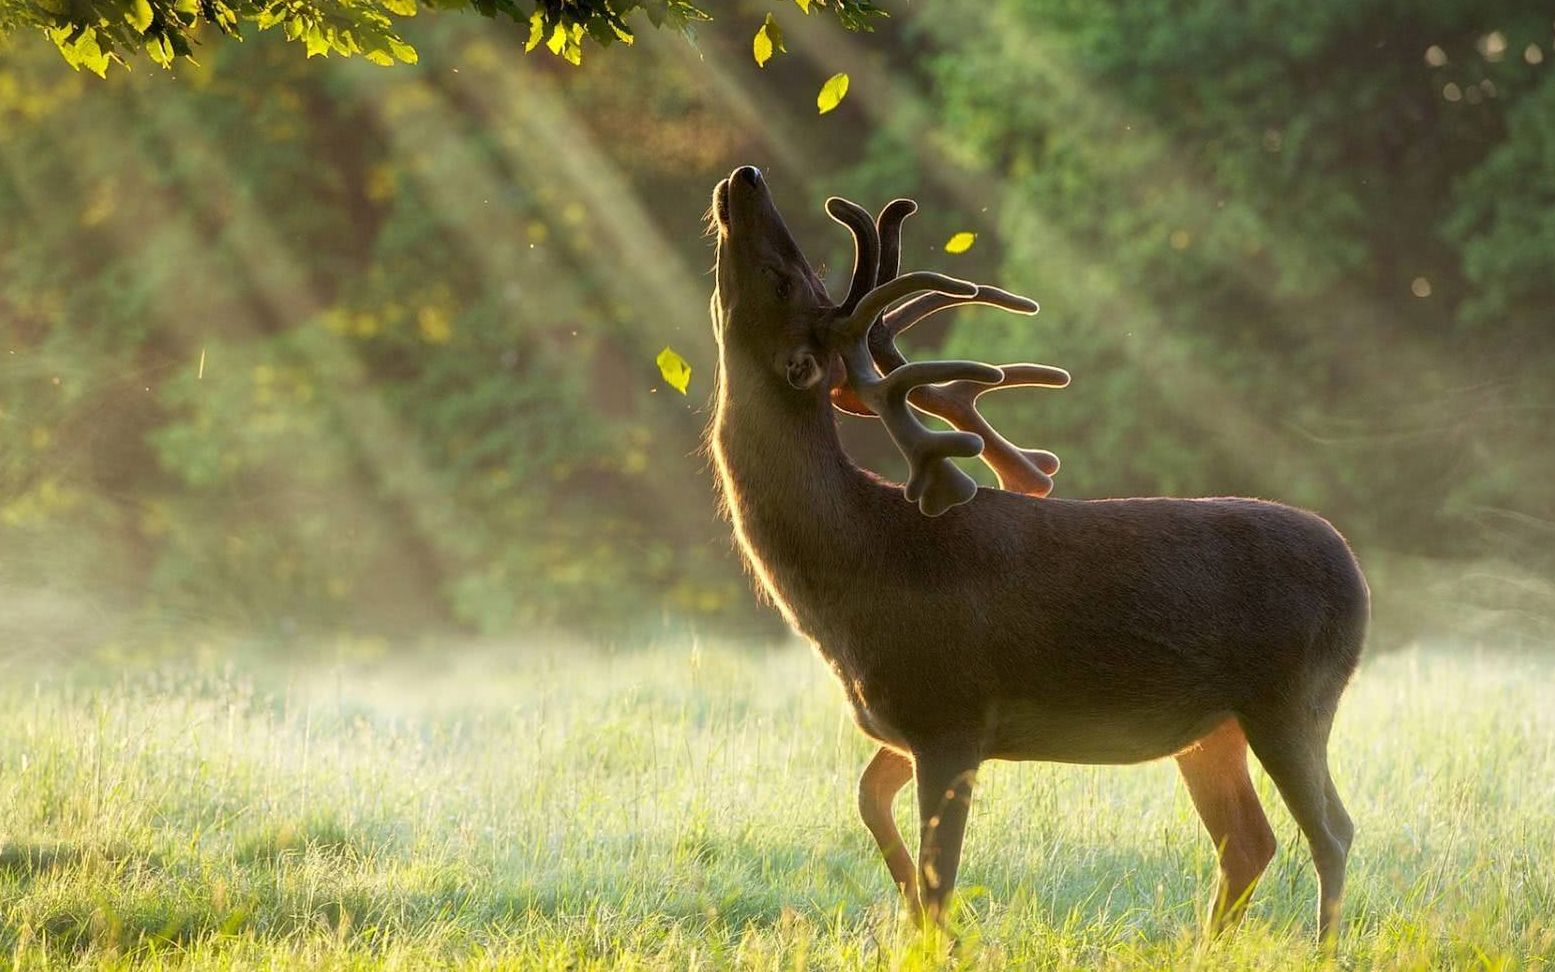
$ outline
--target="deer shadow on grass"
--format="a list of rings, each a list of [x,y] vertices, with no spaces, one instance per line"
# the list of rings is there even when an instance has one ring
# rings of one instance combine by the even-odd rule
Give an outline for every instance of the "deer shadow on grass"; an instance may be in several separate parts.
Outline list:
[[[62,843],[44,842],[14,843],[8,842],[0,847],[0,875],[24,883],[29,882],[37,877],[78,863],[84,858],[85,852],[77,846]]]
[[[162,855],[120,843],[96,844],[76,844],[59,841],[35,840],[31,841],[10,841],[0,844],[0,879],[7,879],[23,886],[93,862],[122,870],[159,869],[169,865]]]

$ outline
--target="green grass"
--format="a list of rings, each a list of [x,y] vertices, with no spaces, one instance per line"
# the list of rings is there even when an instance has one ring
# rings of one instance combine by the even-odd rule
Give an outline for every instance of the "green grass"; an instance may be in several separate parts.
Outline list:
[[[1212,853],[1170,762],[1123,769],[989,763],[981,777],[962,871],[961,946],[949,957],[899,922],[887,876],[854,812],[854,780],[868,755],[821,663],[799,648],[762,653],[674,647],[611,655],[560,651],[454,656],[460,660],[293,669],[187,667],[129,674],[14,673],[0,692],[0,962],[39,966],[332,968],[337,967],[859,968],[976,967],[1284,968],[1322,965],[1312,941],[1315,888],[1305,847],[1265,778],[1257,776],[1282,846],[1241,932],[1206,947],[1196,933],[1212,870]],[[1358,824],[1341,961],[1347,967],[1548,968],[1555,957],[1555,663],[1414,651],[1368,661],[1348,695],[1334,737],[1335,774]],[[897,807],[905,828],[915,816],[905,795]]]

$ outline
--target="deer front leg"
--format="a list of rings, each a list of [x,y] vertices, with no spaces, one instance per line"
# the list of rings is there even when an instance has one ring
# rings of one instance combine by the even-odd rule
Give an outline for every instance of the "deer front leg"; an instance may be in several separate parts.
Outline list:
[[[974,748],[959,744],[949,744],[914,750],[914,767],[917,780],[922,832],[919,860],[920,917],[942,925],[947,915],[957,874],[965,828],[980,755]]]
[[[919,909],[919,901],[915,866],[895,822],[892,807],[895,796],[913,776],[913,765],[908,757],[888,747],[881,747],[870,761],[859,780],[858,801],[860,815],[877,843],[894,883],[902,894],[908,908],[916,915]]]
[[[1182,776],[1187,785],[1196,808],[1216,848],[1219,872],[1207,926],[1211,936],[1240,921],[1254,887],[1276,851],[1275,837],[1252,784],[1248,771],[1246,738],[1238,721],[1232,717],[1176,758]]]

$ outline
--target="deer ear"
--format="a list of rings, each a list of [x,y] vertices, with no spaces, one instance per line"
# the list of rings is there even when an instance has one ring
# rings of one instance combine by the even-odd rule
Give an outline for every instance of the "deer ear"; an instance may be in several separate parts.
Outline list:
[[[785,366],[785,377],[790,386],[799,390],[809,390],[819,383],[825,376],[825,370],[810,347],[803,346],[788,353]]]

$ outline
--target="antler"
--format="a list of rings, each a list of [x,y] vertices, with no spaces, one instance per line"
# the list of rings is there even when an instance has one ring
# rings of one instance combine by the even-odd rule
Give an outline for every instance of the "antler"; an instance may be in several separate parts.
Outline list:
[[[1058,456],[1044,449],[1022,449],[1000,435],[976,409],[977,400],[989,391],[1013,387],[1066,387],[1071,376],[1060,367],[1023,363],[1000,366],[1005,378],[994,387],[958,383],[919,390],[910,400],[915,406],[948,422],[956,428],[977,433],[986,441],[981,458],[997,476],[1003,489],[1039,496],[1048,496],[1054,485],[1052,478],[1059,468]],[[972,299],[949,298],[939,294],[926,294],[888,313],[870,332],[871,353],[884,370],[895,369],[907,363],[894,341],[899,333],[940,310],[969,303],[984,304],[1019,313],[1034,314],[1039,310],[1037,303],[994,287],[980,286]]]
[[[867,210],[841,197],[830,197],[826,204],[828,214],[835,220],[842,223],[852,231],[855,241],[855,261],[848,293],[838,310],[844,314],[853,314],[865,295],[875,287],[881,260],[881,242],[872,219]],[[897,275],[893,269],[892,278]]]
[[[976,483],[948,459],[978,455],[985,445],[981,436],[968,431],[944,432],[925,427],[908,406],[908,396],[917,386],[956,382],[990,385],[1004,380],[1001,369],[972,361],[935,361],[903,364],[884,376],[871,356],[868,340],[870,328],[890,305],[913,294],[928,291],[953,297],[971,297],[978,291],[975,284],[925,270],[898,276],[876,286],[875,277],[879,261],[880,239],[870,215],[856,204],[835,197],[827,201],[828,214],[854,231],[856,246],[855,271],[848,298],[839,308],[840,317],[833,323],[828,343],[838,350],[846,366],[851,387],[859,402],[881,418],[890,436],[908,460],[910,471],[904,494],[927,515],[936,516],[976,495]]]
[[[912,389],[907,400],[918,409],[944,419],[960,431],[974,434],[984,443],[980,458],[995,472],[1003,489],[1041,496],[1050,494],[1059,464],[1057,456],[1045,450],[1022,449],[1007,440],[977,411],[976,402],[983,394],[1001,388],[1031,386],[1064,387],[1071,378],[1064,369],[1034,364],[1000,365],[1001,379],[993,383],[964,380]],[[871,360],[887,377],[910,365],[894,343],[897,335],[925,318],[946,308],[968,304],[983,304],[1030,315],[1039,311],[1036,302],[994,287],[977,286],[971,294],[940,291],[923,294],[871,322],[866,338]],[[916,211],[917,205],[909,199],[892,200],[882,211],[876,223],[869,220],[867,211],[844,199],[828,200],[828,212],[854,232],[856,247],[855,274],[849,297],[860,287],[860,280],[870,275],[877,290],[898,279],[902,222]],[[838,409],[867,416],[879,412],[853,388],[845,385],[833,390],[833,401]],[[867,253],[879,253],[878,269],[871,275],[861,265]],[[974,491],[954,493],[970,499]],[[858,372],[850,363],[850,377]]]

